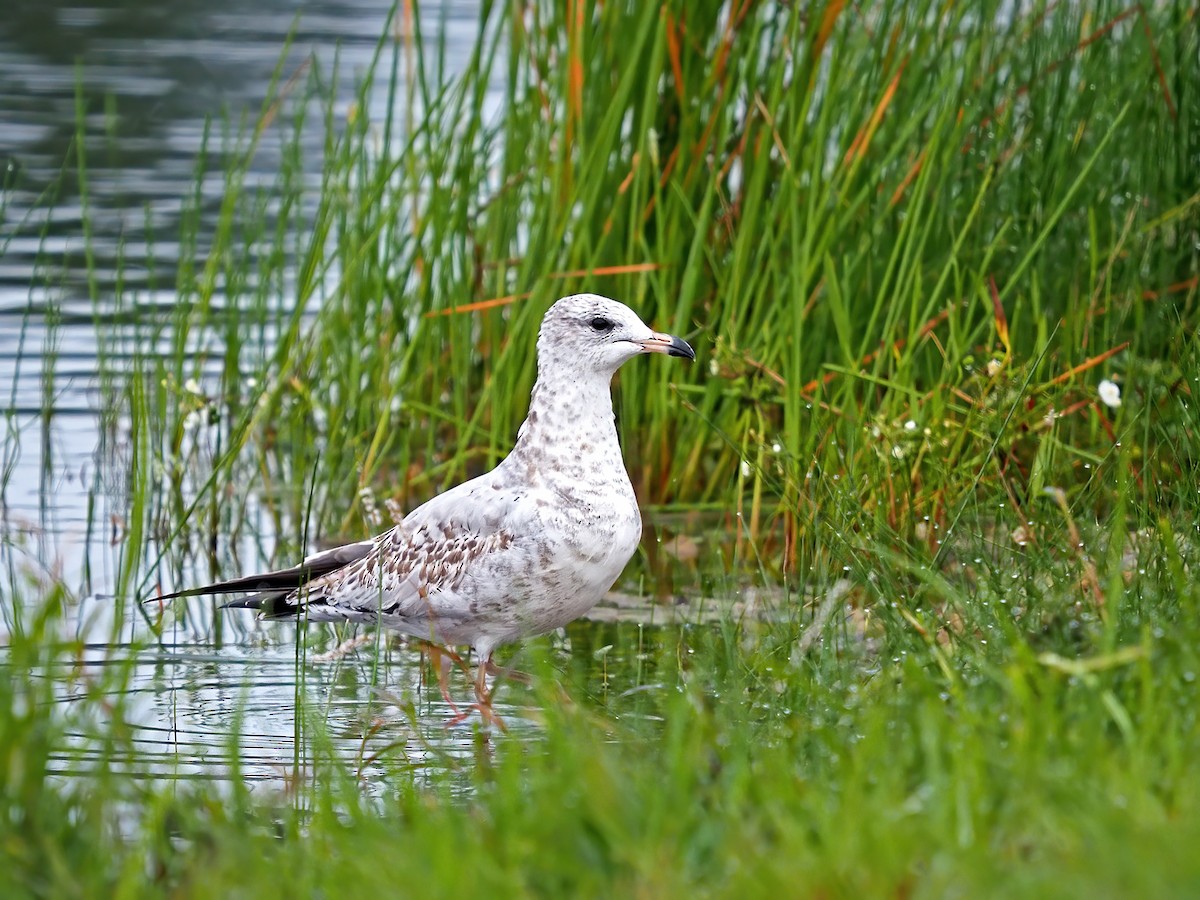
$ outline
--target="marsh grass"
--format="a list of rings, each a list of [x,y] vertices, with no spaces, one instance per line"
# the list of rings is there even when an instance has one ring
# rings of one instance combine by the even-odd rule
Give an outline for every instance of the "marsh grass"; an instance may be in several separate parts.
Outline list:
[[[1200,236],[1197,38],[1193,11],[1120,5],[734,4],[483,4],[476,50],[456,79],[408,6],[401,4],[350,104],[339,102],[347,75],[284,52],[271,96],[256,116],[211,132],[171,261],[95,310],[107,455],[124,477],[114,546],[114,629],[236,631],[194,606],[167,611],[134,602],[155,590],[386,526],[388,497],[404,509],[501,458],[526,410],[537,320],[554,297],[581,289],[613,294],[698,347],[695,367],[627,366],[618,379],[619,418],[626,458],[645,507],[671,516],[626,578],[646,593],[701,592],[722,602],[766,584],[781,598],[771,617],[646,631],[582,624],[519,653],[539,673],[531,692],[507,688],[539,725],[426,766],[423,777],[364,720],[361,755],[388,769],[397,787],[382,797],[364,790],[302,690],[309,643],[297,638],[296,755],[284,791],[249,791],[238,776],[235,728],[228,785],[119,777],[100,763],[83,777],[58,778],[47,763],[65,744],[136,753],[121,697],[126,667],[67,666],[83,645],[61,640],[70,593],[10,567],[1,735],[5,872],[11,891],[44,895],[358,892],[550,894],[1093,895],[1173,893],[1198,881],[1197,659],[1196,305]],[[1123,403],[1110,409],[1096,395],[1102,377],[1120,382]],[[86,135],[81,131],[77,171],[87,203]],[[47,414],[55,371],[46,352]],[[304,135],[324,136],[318,158]]]

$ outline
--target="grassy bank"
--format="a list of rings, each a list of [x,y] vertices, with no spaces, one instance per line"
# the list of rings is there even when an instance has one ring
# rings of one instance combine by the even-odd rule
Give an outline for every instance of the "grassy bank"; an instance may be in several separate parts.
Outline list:
[[[75,597],[9,577],[7,676],[0,685],[3,877],[15,892],[52,895],[364,892],[890,895],[1003,894],[1082,896],[1171,893],[1197,883],[1191,848],[1200,832],[1197,615],[1196,337],[1200,232],[1200,75],[1195,14],[1179,5],[1041,4],[1013,13],[928,3],[801,5],[730,2],[705,13],[682,3],[484,5],[477,50],[460,78],[441,77],[443,52],[402,6],[353,105],[337,104],[339,76],[286,53],[274,94],[255,122],[200,162],[176,261],[153,276],[178,295],[165,313],[123,293],[96,314],[112,464],[126,477],[114,580],[118,623],[144,615],[151,632],[181,615],[132,603],[156,585],[236,569],[247,544],[281,558],[322,537],[358,537],[387,519],[382,497],[407,508],[507,453],[528,401],[537,320],[554,297],[582,289],[611,294],[697,346],[698,366],[627,366],[618,382],[621,435],[639,496],[658,522],[625,585],[653,594],[698,593],[727,605],[766,585],[771,615],[654,632],[578,624],[565,644],[536,643],[521,659],[541,672],[531,693],[507,688],[540,724],[421,769],[362,730],[395,789],[365,792],[312,709],[296,708],[306,748],[281,791],[121,776],[103,760],[137,750],[124,666],[81,666],[82,643],[63,643],[60,619]],[[66,780],[47,771],[61,748],[84,746],[95,772]],[[268,145],[280,156],[273,185],[247,175]],[[217,208],[198,187],[216,172],[227,185]],[[313,129],[327,137],[319,160],[302,152]],[[1101,402],[1101,379],[1120,385],[1120,405]],[[76,162],[87,204],[86,139]]]

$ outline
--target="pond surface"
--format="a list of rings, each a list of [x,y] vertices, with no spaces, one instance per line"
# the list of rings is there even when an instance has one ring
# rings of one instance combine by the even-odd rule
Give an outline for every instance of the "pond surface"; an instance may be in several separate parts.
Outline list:
[[[6,434],[0,473],[0,549],[10,579],[0,594],[0,631],[22,627],[12,604],[35,602],[37,588],[17,599],[23,569],[61,580],[72,593],[94,595],[68,612],[64,636],[84,641],[84,652],[46,672],[69,716],[108,670],[122,669],[123,716],[135,727],[135,758],[100,759],[81,731],[78,747],[63,747],[54,764],[63,773],[83,772],[99,763],[151,777],[226,778],[234,755],[243,778],[280,784],[311,749],[297,745],[299,716],[319,715],[345,761],[371,775],[369,756],[382,746],[419,768],[427,758],[462,752],[471,744],[471,729],[443,727],[452,714],[435,687],[426,686],[418,653],[389,652],[378,674],[371,650],[350,653],[326,663],[297,663],[293,626],[259,625],[243,614],[216,625],[208,602],[191,603],[181,624],[156,637],[148,619],[129,607],[105,606],[112,583],[112,518],[121,512],[124,476],[103,451],[98,325],[111,332],[170,310],[185,200],[197,192],[196,161],[207,146],[213,173],[199,184],[199,245],[214,226],[223,196],[219,157],[223,135],[258,117],[278,66],[284,80],[317,65],[340,70],[340,106],[344,108],[386,29],[393,0],[183,0],[166,4],[150,0],[6,0],[0,25],[0,388],[6,388]],[[446,70],[453,75],[472,49],[478,28],[477,2],[421,3],[422,29],[427,39],[444,39]],[[280,149],[266,141],[254,158],[249,178],[271,185]],[[324,132],[318,127],[301,145],[319,159]],[[152,351],[132,329],[125,344],[130,355]],[[500,702],[506,721],[519,728],[521,712]],[[74,155],[83,146],[87,177],[79,178]],[[469,683],[459,678],[454,694],[470,698]],[[377,106],[387,101],[383,88],[369,98]],[[107,367],[120,371],[123,359],[109,357]]]
[[[94,680],[100,667],[121,667],[128,673],[114,690],[109,702],[121,705],[124,720],[136,726],[127,748],[116,752],[95,742],[86,727],[73,735],[79,743],[61,748],[50,761],[54,770],[63,775],[85,774],[99,764],[116,773],[159,779],[228,779],[235,770],[243,781],[275,790],[312,768],[314,757],[333,755],[372,791],[387,789],[389,776],[397,771],[416,773],[453,764],[475,748],[474,718],[461,725],[452,725],[457,711],[441,698],[435,679],[416,651],[388,651],[375,672],[375,653],[370,649],[298,661],[293,646],[216,645],[195,640],[152,646],[109,644],[91,649],[84,657],[77,682],[61,690],[62,705],[95,704]],[[523,718],[525,710],[505,700],[502,687],[494,707],[511,733],[529,733],[534,725]],[[466,704],[471,694],[465,677],[451,679],[451,694]],[[71,684],[65,671],[50,671],[47,676]]]
[[[371,633],[341,644],[321,632],[297,648],[294,625],[255,623],[243,636],[222,642],[173,628],[157,644],[112,642],[82,646],[34,676],[51,680],[55,702],[69,723],[70,742],[53,750],[48,765],[58,775],[69,776],[105,771],[140,778],[225,781],[235,773],[245,784],[283,793],[295,777],[308,777],[315,765],[330,763],[358,779],[369,795],[392,789],[397,776],[422,780],[436,771],[467,769],[497,725],[478,732],[479,714],[471,711],[471,674],[453,666],[447,674],[449,704],[439,690],[432,662],[421,650],[390,635],[377,647]],[[518,667],[545,653],[550,668],[539,669],[542,691],[505,678],[495,684],[494,710],[508,735],[537,742],[542,712],[538,705],[555,683],[576,680],[584,686],[571,690],[572,701],[601,706],[612,724],[646,719],[646,701],[676,688],[656,680],[663,648],[672,647],[679,629],[624,623],[579,622],[562,634],[542,640],[537,651],[516,650],[512,660]],[[118,710],[129,739],[111,739],[126,732],[106,719]],[[0,653],[0,674],[11,678],[4,655]]]
[[[19,536],[27,560],[84,593],[109,590],[104,571],[94,566],[85,583],[81,563],[90,553],[100,557],[109,534],[101,507],[115,475],[102,472],[97,325],[119,334],[127,317],[162,315],[172,309],[174,272],[185,199],[196,192],[196,164],[207,140],[210,155],[220,150],[223,130],[256,120],[292,34],[281,71],[284,81],[314,66],[339,67],[343,107],[387,28],[392,0],[213,0],[160,3],[149,0],[6,0],[0,24],[0,385],[6,391],[7,438],[0,465],[5,552]],[[478,31],[477,2],[421,3],[422,30],[428,39],[444,36],[448,74],[463,66]],[[216,221],[224,190],[218,158],[200,187],[199,246]],[[251,176],[270,186],[279,163],[279,148],[265,140],[252,164]],[[78,178],[72,149],[80,139],[86,155],[86,179]],[[307,139],[306,150],[319,159],[324,131],[318,128]],[[150,352],[117,338],[118,353]],[[382,88],[369,99],[377,107],[387,102]],[[108,358],[109,368],[118,370],[123,360]]]

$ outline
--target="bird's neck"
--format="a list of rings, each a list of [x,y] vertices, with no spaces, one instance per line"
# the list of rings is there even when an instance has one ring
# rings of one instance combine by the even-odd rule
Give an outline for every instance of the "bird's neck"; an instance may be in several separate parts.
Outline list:
[[[574,379],[550,378],[542,371],[532,391],[528,416],[518,432],[518,439],[512,455],[539,468],[544,461],[539,456],[548,453],[553,454],[559,466],[569,460],[596,460],[615,461],[623,471],[611,397],[610,379],[602,376]]]

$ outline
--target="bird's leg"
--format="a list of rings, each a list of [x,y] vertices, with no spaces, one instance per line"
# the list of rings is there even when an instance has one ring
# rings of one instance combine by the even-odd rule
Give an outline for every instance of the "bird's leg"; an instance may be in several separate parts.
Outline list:
[[[492,707],[492,699],[494,692],[487,691],[487,677],[490,671],[495,671],[498,667],[493,663],[491,653],[485,660],[480,660],[477,666],[475,685],[476,702],[471,708],[478,710],[485,723],[494,724],[502,731],[508,731],[502,720],[494,711]]]
[[[490,670],[495,668],[490,655],[486,660],[482,660],[478,663],[474,684],[476,702],[470,705],[467,712],[460,712],[446,723],[447,728],[460,724],[469,717],[469,711],[478,711],[485,724],[494,725],[502,731],[507,731],[505,724],[492,707],[492,693],[487,690],[487,676]]]
[[[531,684],[532,676],[528,674],[511,668],[498,666],[489,658],[486,664],[487,674],[526,685]]]
[[[449,698],[444,666],[438,665],[439,681],[444,698],[455,714],[446,722],[445,727],[450,728],[463,723],[469,718],[471,711],[478,711],[485,724],[493,724],[503,731],[507,731],[505,724],[492,708],[492,692],[487,691],[487,674],[507,674],[509,671],[496,666],[490,656],[478,663],[474,682],[476,701],[463,711]],[[429,643],[422,642],[422,646],[438,661],[440,656],[444,656],[467,671],[467,665],[463,659],[452,650]],[[515,672],[517,681],[528,677]]]
[[[440,648],[434,647],[431,654],[440,691],[443,699],[456,715],[461,715],[461,711],[452,698],[450,694],[448,682],[448,673],[453,660],[450,655],[446,653]]]
[[[429,654],[436,673],[439,688],[443,699],[456,715],[465,717],[450,695],[448,681],[448,674],[451,663],[457,665],[465,672],[469,672],[469,668],[461,656],[452,650],[427,641],[414,641],[422,651]]]
[[[476,674],[474,682],[475,693],[477,702],[481,705],[491,705],[491,693],[487,691],[487,677],[489,669],[493,664],[490,654],[486,660],[480,660],[476,668]]]

